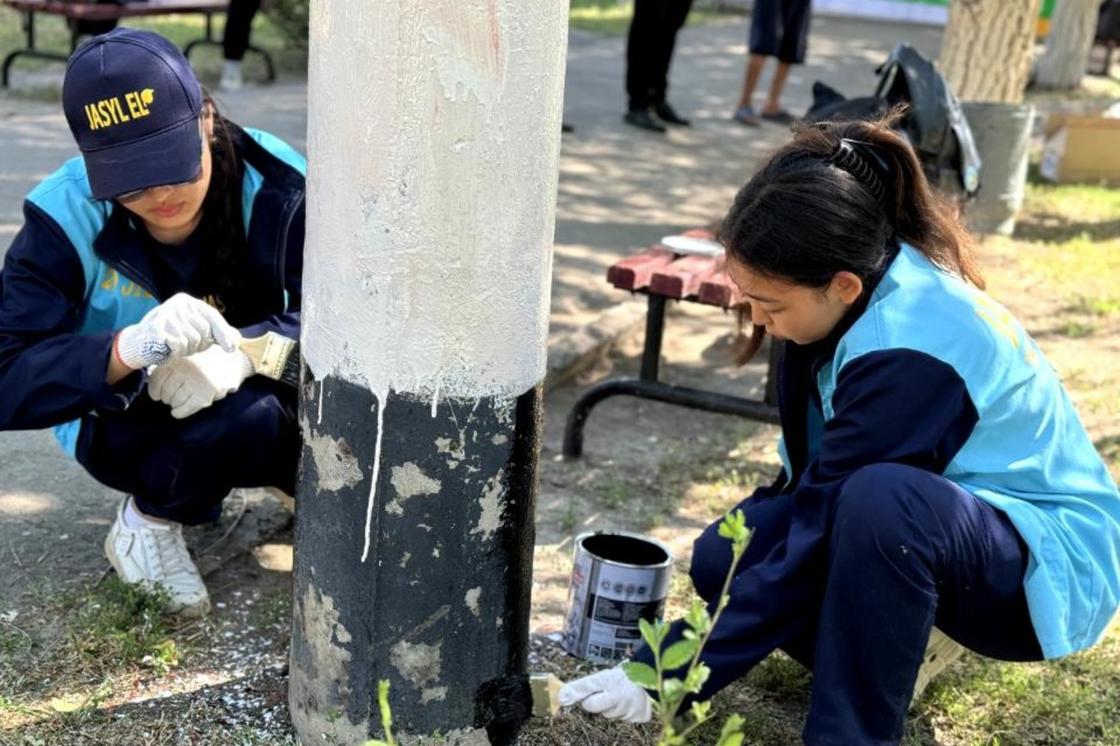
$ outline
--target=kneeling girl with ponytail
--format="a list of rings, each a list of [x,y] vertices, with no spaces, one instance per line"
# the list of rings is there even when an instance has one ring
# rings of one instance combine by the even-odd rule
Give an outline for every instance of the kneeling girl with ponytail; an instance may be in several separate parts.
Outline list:
[[[896,744],[902,736],[904,719],[934,625],[958,643],[985,656],[1012,661],[1055,659],[1099,642],[1120,604],[1120,496],[1056,374],[1020,323],[988,295],[953,207],[933,193],[910,146],[890,129],[889,121],[807,125],[765,163],[736,197],[720,231],[731,276],[749,302],[755,351],[766,333],[785,341],[778,384],[782,429],[779,478],[739,504],[755,533],[731,584],[730,600],[701,657],[712,672],[697,699],[706,699],[780,648],[813,672],[811,703],[803,736],[806,744]],[[637,721],[650,716],[645,692],[612,669],[568,684],[561,698],[595,712]],[[698,593],[714,606],[732,554],[715,522],[695,543],[690,575]],[[633,659],[651,664],[652,651],[639,648]],[[676,622],[666,646],[684,630]]]

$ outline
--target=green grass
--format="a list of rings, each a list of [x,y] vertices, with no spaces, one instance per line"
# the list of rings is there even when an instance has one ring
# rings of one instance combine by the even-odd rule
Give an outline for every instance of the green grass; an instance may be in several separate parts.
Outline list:
[[[600,493],[600,501],[604,507],[614,510],[622,509],[632,501],[633,496],[632,487],[624,481],[616,479],[612,479],[603,487]]]
[[[939,723],[940,735],[950,742],[993,743],[985,735],[998,735],[1002,746],[1034,744],[1062,744],[1092,746],[1112,746],[1120,743],[1120,673],[1120,629],[1114,628],[1102,643],[1089,650],[1060,660],[1034,664],[1001,663],[969,655],[937,680],[919,708],[921,718],[934,719]]]
[[[633,12],[633,4],[626,0],[573,0],[570,6],[570,27],[581,30],[609,36],[620,36],[627,33]],[[693,8],[688,17],[688,24],[709,23],[728,14],[706,9]]]
[[[53,723],[69,732],[106,719],[99,707],[113,695],[113,682],[130,673],[147,670],[159,677],[178,665],[181,653],[173,636],[173,622],[161,612],[166,599],[166,592],[153,593],[121,582],[116,576],[110,576],[97,586],[57,591],[48,596],[39,596],[33,611],[28,607],[19,619],[52,619],[55,624],[39,624],[31,634],[20,632],[17,640],[10,635],[15,626],[7,623],[0,628],[4,651],[0,673],[0,733],[29,720]]]
[[[1063,312],[1077,316],[1107,319],[1120,315],[1120,189],[1091,185],[1056,185],[1042,183],[1034,175],[1028,183],[1022,217],[1016,227],[1015,239],[1023,245],[1020,254],[1022,267],[1045,281],[1047,292],[1065,300]],[[1094,330],[1083,317],[1064,322],[1069,337],[1085,336]]]
[[[306,75],[307,53],[293,45],[270,20],[266,13],[259,13],[254,21],[252,43],[270,52],[279,74]],[[170,15],[161,17],[127,19],[122,25],[153,30],[167,37],[181,48],[191,41],[204,36],[204,19],[198,15]],[[66,54],[69,50],[70,35],[63,18],[40,15],[36,17],[36,44],[38,48]],[[204,85],[215,86],[221,67],[221,50],[218,46],[206,45],[192,50],[191,61]],[[24,47],[25,39],[20,15],[5,8],[0,8],[0,53]],[[57,70],[61,81],[62,63],[26,58],[20,58],[13,64],[13,72],[32,70]],[[245,76],[248,81],[264,80],[264,66],[258,55],[251,52],[245,58]],[[41,98],[58,98],[58,85],[44,87],[12,90],[19,95]],[[215,17],[215,38],[220,39],[224,17]]]
[[[249,623],[256,628],[263,630],[280,625],[287,625],[291,618],[292,607],[291,600],[291,593],[287,590],[282,590],[268,596],[255,605],[248,619]]]
[[[150,593],[135,585],[125,584],[114,575],[107,577],[103,583],[81,601],[70,623],[71,644],[92,662],[109,663],[115,667],[141,662],[148,658],[170,666],[177,658],[174,642],[170,640],[166,617],[162,612],[167,592]]]

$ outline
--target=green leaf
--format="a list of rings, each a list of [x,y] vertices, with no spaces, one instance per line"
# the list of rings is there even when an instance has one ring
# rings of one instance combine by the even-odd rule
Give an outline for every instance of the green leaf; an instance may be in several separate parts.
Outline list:
[[[711,701],[705,702],[693,702],[691,706],[690,711],[695,723],[698,724],[704,721],[709,717],[711,708]]]
[[[378,693],[378,700],[383,729],[385,733],[385,737],[384,746],[397,746],[392,733],[392,716],[390,702],[389,703],[390,681],[386,679],[379,680]]]
[[[636,684],[650,690],[656,691],[658,687],[658,676],[656,671],[648,665],[643,663],[630,661],[623,663],[622,667],[628,678]]]
[[[710,674],[710,670],[704,663],[699,663],[689,671],[684,682],[684,686],[690,693],[698,693],[709,678]]]
[[[658,649],[658,642],[654,625],[645,619],[639,618],[639,628],[641,636],[646,645],[654,650]]]
[[[661,643],[665,640],[669,633],[671,625],[659,619],[654,623],[654,628],[656,636],[658,649],[660,649]]]
[[[662,652],[661,659],[662,669],[667,671],[676,669],[689,663],[695,653],[698,646],[698,642],[694,640],[682,640],[675,643]]]
[[[721,522],[718,532],[721,537],[729,539],[732,543],[732,550],[735,557],[741,556],[750,538],[751,530],[746,527],[745,518],[742,510],[737,510],[732,513],[727,514]]]
[[[745,721],[743,717],[737,714],[733,714],[728,717],[723,726],[717,746],[741,746],[744,740],[742,731]]]
[[[710,616],[704,603],[695,597],[685,619],[689,627],[699,635],[706,633],[710,625]]]
[[[679,702],[683,699],[686,693],[683,681],[673,678],[663,680],[662,687],[663,698],[667,705],[672,705],[674,709]]]

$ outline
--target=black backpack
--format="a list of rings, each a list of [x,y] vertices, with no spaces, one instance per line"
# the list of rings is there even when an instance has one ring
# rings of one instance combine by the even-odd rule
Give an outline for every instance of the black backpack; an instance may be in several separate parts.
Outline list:
[[[901,44],[894,48],[884,63],[876,69],[879,79],[874,95],[848,99],[834,89],[818,81],[813,86],[814,102],[804,117],[805,121],[812,122],[878,118],[898,104],[906,104],[909,109],[897,126],[916,152],[930,182],[946,193],[970,200],[979,189],[981,161],[971,130],[958,102],[948,84],[932,63],[910,46]]]

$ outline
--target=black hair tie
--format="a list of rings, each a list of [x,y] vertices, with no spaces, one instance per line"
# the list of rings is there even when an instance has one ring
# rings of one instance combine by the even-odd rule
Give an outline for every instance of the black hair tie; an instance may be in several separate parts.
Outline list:
[[[886,158],[877,152],[878,148],[870,143],[843,137],[832,154],[825,161],[847,172],[867,187],[881,204],[885,204],[887,192],[886,185],[893,183],[890,165]]]

